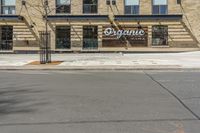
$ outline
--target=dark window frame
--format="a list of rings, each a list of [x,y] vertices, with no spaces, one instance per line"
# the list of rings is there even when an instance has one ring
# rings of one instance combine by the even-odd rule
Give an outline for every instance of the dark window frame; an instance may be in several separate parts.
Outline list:
[[[15,1],[15,5],[5,5],[3,4],[3,0],[0,0],[1,12],[1,14],[8,15],[6,14],[11,15],[17,14],[16,13],[16,0]],[[4,8],[8,8],[8,13],[6,13],[8,14],[4,13]],[[14,9],[14,13],[12,13],[12,9]]]
[[[139,5],[129,5],[127,7],[126,3],[126,0],[124,0],[124,14],[129,15],[139,15],[140,13],[140,0],[137,1],[139,1]],[[128,13],[127,14],[126,9],[128,7],[132,8],[130,9],[131,11],[132,12]],[[136,8],[137,11],[134,12],[134,8]]]
[[[98,49],[98,32],[99,30],[97,25],[86,25],[84,26],[83,27],[83,49]]]
[[[11,25],[3,25],[5,26],[0,26],[1,33],[0,34],[1,34],[0,43],[0,50],[13,50],[13,26]]]
[[[152,0],[152,14],[157,15],[167,15],[168,13],[168,4],[168,0],[166,0],[166,2],[167,4],[163,4],[159,5],[154,4],[154,0]],[[162,13],[162,9],[165,9],[165,12]],[[157,7],[158,12],[155,12],[155,11]]]
[[[169,35],[168,31],[169,32],[168,28],[169,29],[168,25],[153,25],[152,28],[152,46],[169,46],[168,39]],[[156,30],[155,32],[154,27],[156,27],[160,28],[157,32]],[[162,31],[163,33],[163,34],[161,33]]]
[[[55,44],[56,42],[55,47],[57,49],[71,49],[71,26],[67,25],[63,26],[56,26],[55,31]],[[57,31],[60,29],[60,30],[63,29],[61,30],[66,30],[64,34],[66,38],[67,39],[64,38],[59,38],[58,37]],[[57,39],[60,39],[60,41],[61,42],[62,41],[62,43],[64,45],[60,45],[60,44],[58,46],[58,44],[59,40]],[[59,31],[59,33],[63,33],[60,31]],[[61,41],[61,39],[64,39],[62,40]],[[67,31],[68,29],[69,31]],[[68,33],[66,32],[70,32]],[[65,34],[69,34],[67,35]]]
[[[91,4],[85,4],[85,2],[83,2],[87,0],[83,0],[82,3],[83,1],[82,12],[84,14],[98,14],[98,8],[99,2],[98,4],[99,0],[96,0],[96,5],[95,3]],[[89,8],[89,10],[86,10],[86,8]],[[93,0],[91,0],[91,1],[92,1]],[[87,6],[89,7],[86,7]],[[93,10],[93,8],[94,8],[94,9]]]

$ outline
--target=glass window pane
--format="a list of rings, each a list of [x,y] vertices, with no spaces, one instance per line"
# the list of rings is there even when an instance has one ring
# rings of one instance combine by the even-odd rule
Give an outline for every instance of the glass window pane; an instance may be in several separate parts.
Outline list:
[[[84,4],[83,2],[83,13],[97,13],[98,12],[98,8],[97,10],[98,6],[97,3],[99,2],[96,0],[83,0]]]
[[[153,5],[167,5],[167,0],[153,0]]]
[[[8,7],[3,7],[2,9],[2,13],[5,14],[9,14],[9,10]]]
[[[161,5],[160,8],[160,14],[167,14],[167,6],[165,5]]]
[[[135,5],[136,6],[133,6],[132,10],[132,14],[139,14],[139,6]]]
[[[16,1],[17,0],[2,0],[2,5],[7,5],[7,6],[11,5],[15,5]]]
[[[0,41],[1,39],[0,44],[0,50],[12,50],[13,46],[13,26],[1,26],[0,29]]]
[[[70,26],[57,26],[56,29],[56,48],[61,49],[70,49],[71,47],[71,39],[70,41],[71,35],[71,30]]]
[[[70,5],[71,1],[72,0],[57,0],[57,5]]]
[[[125,14],[131,14],[131,6],[125,6]]]
[[[94,49],[98,48],[98,27],[96,26],[83,26],[83,48],[86,49]]]
[[[70,5],[57,5],[56,12],[57,13],[70,13],[70,9],[71,9]]]
[[[125,5],[139,5],[139,0],[125,0]]]
[[[15,7],[14,7],[10,6],[12,7],[2,7],[2,14],[15,14]]]
[[[160,25],[156,25],[158,26],[153,26],[152,29],[152,45],[155,46],[159,46],[168,45],[168,26]]]
[[[159,6],[155,6],[154,4],[153,9],[153,14],[159,14]]]

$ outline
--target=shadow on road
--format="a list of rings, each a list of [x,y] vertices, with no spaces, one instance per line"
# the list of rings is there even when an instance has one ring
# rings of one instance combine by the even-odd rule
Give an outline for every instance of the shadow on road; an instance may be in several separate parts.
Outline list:
[[[34,86],[29,87],[23,86],[17,86],[15,87],[11,86],[9,87],[0,88],[0,116],[12,114],[16,114],[23,113],[21,114],[27,113],[31,113],[36,112],[39,107],[44,105],[48,103],[44,102],[43,101],[42,99],[39,100],[34,96],[40,93],[43,93],[43,91],[39,91],[34,89]]]

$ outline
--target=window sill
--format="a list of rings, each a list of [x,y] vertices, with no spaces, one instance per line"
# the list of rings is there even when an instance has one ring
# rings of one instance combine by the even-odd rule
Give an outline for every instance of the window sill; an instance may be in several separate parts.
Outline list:
[[[71,15],[71,13],[56,13],[56,15]]]
[[[152,48],[169,48],[170,46],[161,45],[159,46],[152,46]]]

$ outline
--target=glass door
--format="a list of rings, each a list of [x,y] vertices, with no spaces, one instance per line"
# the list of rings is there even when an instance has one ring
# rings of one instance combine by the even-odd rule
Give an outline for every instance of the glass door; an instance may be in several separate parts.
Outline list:
[[[0,50],[12,50],[13,48],[13,26],[1,26],[0,29]]]
[[[70,49],[71,47],[71,27],[69,26],[57,26],[56,29],[56,49]]]
[[[167,46],[168,44],[168,26],[162,25],[155,25],[157,26],[153,26],[152,29],[152,46]]]
[[[83,49],[97,49],[98,47],[98,30],[97,26],[83,26]]]

